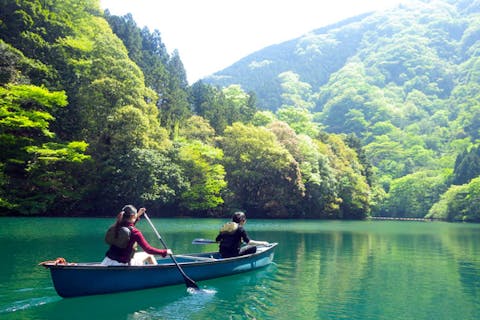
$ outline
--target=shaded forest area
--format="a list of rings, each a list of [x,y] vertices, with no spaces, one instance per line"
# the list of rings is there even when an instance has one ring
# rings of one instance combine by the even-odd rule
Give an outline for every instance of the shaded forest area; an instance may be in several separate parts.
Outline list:
[[[479,6],[465,7],[454,16],[460,6],[439,2],[449,15],[449,24],[444,25],[445,15],[436,14],[425,20],[428,11],[415,10],[417,20],[433,28],[444,41],[433,46],[437,38],[425,32],[419,40],[404,24],[402,15],[364,16],[346,31],[338,27],[333,35],[314,37],[306,48],[333,55],[340,38],[361,34],[354,56],[345,57],[320,86],[307,83],[304,76],[293,68],[278,74],[279,89],[272,88],[271,95],[280,94],[282,105],[265,108],[261,92],[236,81],[220,85],[203,80],[189,86],[179,52],[170,53],[162,42],[160,32],[139,28],[130,15],[119,17],[101,11],[98,0],[43,0],[23,1],[0,0],[0,146],[0,213],[17,215],[114,215],[126,202],[148,207],[153,216],[224,216],[236,209],[246,210],[250,217],[359,219],[378,214],[396,216],[428,216],[450,220],[479,220],[478,202],[480,194],[478,130],[480,126],[479,81]],[[385,33],[381,37],[367,29],[382,21]],[[327,60],[319,59],[317,70],[321,70]],[[413,55],[408,59],[398,53],[406,51]],[[325,47],[325,37],[332,46]]]

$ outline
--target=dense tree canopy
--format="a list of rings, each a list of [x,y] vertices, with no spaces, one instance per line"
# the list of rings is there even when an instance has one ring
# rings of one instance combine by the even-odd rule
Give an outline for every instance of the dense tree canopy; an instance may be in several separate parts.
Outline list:
[[[189,87],[179,52],[168,53],[158,30],[139,29],[131,15],[120,17],[101,12],[97,1],[0,1],[0,54],[4,62],[0,69],[0,143],[5,151],[0,158],[0,206],[3,212],[14,214],[100,215],[111,214],[127,202],[147,206],[157,213],[169,215],[219,216],[237,208],[250,211],[252,215],[260,217],[364,217],[368,212],[368,200],[358,198],[356,190],[368,187],[358,171],[350,169],[357,150],[349,148],[340,137],[331,140],[319,137],[320,129],[312,120],[313,100],[303,100],[303,94],[312,89],[293,74],[285,73],[283,84],[288,93],[284,97],[285,109],[266,118],[258,111],[255,94],[235,85],[219,88],[199,82]]]
[[[300,38],[257,52],[214,76],[189,86],[179,52],[168,53],[158,30],[140,29],[130,14],[120,18],[100,11],[98,0],[0,0],[0,146],[0,210],[1,214],[110,215],[127,202],[147,206],[162,215],[222,216],[235,209],[242,209],[257,217],[359,219],[374,215],[429,217],[451,220],[478,221],[478,196],[480,117],[480,82],[478,6],[452,1],[419,1],[381,13],[366,14],[316,30]]]
[[[302,117],[312,126],[330,133],[355,135],[359,139],[374,174],[369,178],[374,190],[383,189],[387,194],[386,199],[378,198],[380,206],[374,208],[375,214],[398,216],[423,216],[451,184],[464,184],[479,175],[476,152],[480,135],[479,37],[478,2],[444,0],[440,1],[413,1],[384,12],[366,14],[315,30],[297,39],[266,48],[205,79],[207,83],[225,86],[238,83],[246,90],[255,91],[261,108],[277,112],[280,119],[287,122],[295,129],[311,135],[309,127],[291,121]],[[422,179],[432,180],[433,184],[426,195]],[[445,173],[453,170],[454,176],[447,179]]]

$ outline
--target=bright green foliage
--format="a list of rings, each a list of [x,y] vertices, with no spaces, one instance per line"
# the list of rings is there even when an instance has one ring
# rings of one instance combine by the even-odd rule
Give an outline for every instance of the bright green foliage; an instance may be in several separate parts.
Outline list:
[[[314,137],[300,121],[294,121],[303,108],[306,115],[312,117],[316,128],[321,128],[328,133],[351,134],[360,139],[367,160],[372,164],[375,177],[369,174],[369,184],[377,190],[380,185],[387,193],[393,190],[391,182],[413,173],[413,179],[424,177],[419,172],[437,172],[441,181],[445,171],[455,169],[455,183],[466,183],[478,175],[476,156],[461,154],[477,145],[480,137],[480,76],[478,4],[465,1],[416,1],[393,8],[387,11],[362,15],[315,30],[301,37],[257,52],[207,79],[209,83],[222,85],[239,84],[246,90],[255,90],[260,107],[278,112],[278,118],[286,122],[298,133],[302,132]],[[409,207],[416,207],[415,212],[402,211],[402,215],[422,215],[417,209],[426,211],[432,203],[431,198],[415,200],[424,203]],[[389,202],[396,196],[390,195]]]
[[[424,217],[426,212],[439,200],[441,195],[448,189],[451,172],[422,171],[399,178],[392,181],[388,198],[384,209],[389,216],[400,217],[410,216],[411,217]]]
[[[279,77],[281,81],[282,92],[282,107],[295,107],[301,109],[306,109],[311,110],[315,106],[314,97],[312,90],[311,85],[305,82],[301,82],[298,74],[289,71],[289,72],[280,73]]]
[[[460,185],[453,185],[443,194],[441,198],[430,210],[427,216],[428,218],[432,218],[453,221],[469,221],[480,222],[480,210],[478,204],[480,200],[480,177],[476,178],[471,180],[468,184]]]
[[[305,196],[294,212],[292,216],[308,218],[341,218],[358,219],[363,218],[370,213],[372,194],[371,189],[367,181],[367,170],[359,158],[361,148],[354,149],[348,145],[343,137],[335,136],[324,136],[322,141],[314,139],[304,134],[297,135],[293,129],[285,122],[275,121],[267,126],[268,130],[275,134],[276,139],[288,152],[298,164],[305,192]]]
[[[225,180],[225,169],[221,163],[223,156],[222,150],[202,143],[197,140],[190,143],[184,144],[179,148],[179,158],[183,164],[185,176],[190,182],[190,186],[182,195],[181,205],[191,211],[202,211],[211,210],[216,208],[224,203],[222,194],[227,184]]]
[[[118,157],[129,153],[135,148],[153,148],[160,151],[170,146],[165,129],[160,128],[155,93],[145,86],[142,72],[129,58],[123,43],[114,36],[106,21],[102,18],[97,1],[75,1],[65,0],[62,4],[49,1],[18,1],[3,12],[12,14],[1,16],[4,28],[11,30],[17,28],[16,32],[2,32],[3,41],[13,43],[28,59],[18,55],[10,64],[35,83],[43,83],[53,87],[62,87],[69,98],[67,108],[52,110],[49,116],[36,111],[35,117],[40,120],[44,117],[43,122],[37,121],[40,126],[56,118],[48,133],[45,128],[43,134],[55,133],[64,140],[82,139],[89,145],[87,151],[92,157],[92,162],[85,165],[73,175],[83,186],[76,186],[78,198],[85,192],[90,192],[90,199],[98,197],[98,186],[108,189],[112,186],[106,182],[115,180],[110,178],[111,173],[124,170],[125,162],[117,161]],[[42,143],[28,149],[35,154],[37,161],[52,160],[61,155],[71,159],[79,160],[81,158],[73,156],[77,150],[71,146],[66,149],[56,145]],[[107,204],[114,204],[116,195],[111,194],[103,199]],[[50,207],[46,205],[30,211],[36,213],[47,211]],[[29,68],[37,65],[42,72],[34,72]],[[21,79],[10,72],[9,80]],[[41,69],[41,65],[48,65],[48,72]],[[21,11],[23,18],[19,20],[15,18]],[[62,105],[66,105],[66,100],[64,95]],[[33,175],[35,170],[30,169],[29,174]],[[111,210],[107,205],[103,209]],[[121,189],[120,194],[127,194]],[[64,170],[75,170],[71,167]],[[45,179],[46,175],[37,179]],[[23,63],[33,61],[36,63]]]
[[[23,137],[27,140],[32,139],[28,137],[35,133],[40,133],[44,136],[52,138],[53,134],[49,129],[49,122],[54,118],[49,112],[55,107],[61,107],[66,105],[66,98],[64,92],[50,93],[46,89],[29,85],[19,85],[17,86],[11,86],[4,88],[0,88],[0,96],[1,100],[0,110],[2,130],[4,135],[3,139],[10,140],[16,136]]]
[[[258,217],[345,218],[361,219],[373,212],[398,216],[422,216],[431,208],[431,215],[452,220],[475,220],[477,216],[477,157],[480,122],[480,65],[478,55],[479,22],[475,7],[449,1],[419,2],[379,14],[367,14],[316,30],[300,38],[240,61],[226,77],[213,77],[206,80],[220,79],[224,87],[215,87],[200,81],[189,87],[178,51],[169,55],[158,30],[139,29],[131,15],[119,17],[101,13],[98,0],[0,0],[0,147],[0,207],[13,214],[78,213],[111,214],[127,202],[143,205],[162,213],[220,216],[238,208]],[[466,184],[446,191],[452,182]],[[257,96],[259,105],[272,111],[257,109]]]
[[[257,111],[254,115],[253,119],[252,120],[252,124],[256,126],[266,126],[276,120],[276,116],[270,111]]]
[[[83,153],[86,151],[88,145],[84,142],[77,142],[71,142],[65,145],[65,144],[54,143],[52,142],[43,144],[42,146],[30,146],[25,148],[26,151],[31,154],[34,154],[37,161],[48,163],[53,163],[59,161],[65,161],[75,163],[79,163],[85,160],[91,158]],[[35,162],[28,165],[29,170],[35,167]]]
[[[329,158],[329,163],[333,170],[334,180],[332,178],[328,179],[330,184],[329,189],[332,197],[327,204],[330,205],[330,212],[335,214],[334,218],[340,218],[355,219],[364,218],[370,214],[371,204],[370,206],[371,190],[365,173],[365,167],[360,161],[356,152],[347,145],[341,136],[333,135],[329,135],[319,146],[320,150]],[[338,210],[331,210],[336,208],[338,204]]]
[[[264,211],[268,216],[277,216],[284,217],[288,216],[289,207],[297,207],[304,195],[304,189],[298,164],[292,156],[278,141],[275,135],[265,128],[235,123],[231,126],[226,128],[221,142],[221,146],[224,152],[224,165],[227,172],[228,187],[232,194],[234,206],[244,208],[254,215]]]
[[[330,167],[328,158],[321,153],[315,141],[308,136],[304,135],[297,135],[293,129],[285,122],[276,121],[269,124],[268,129],[274,133],[279,142],[294,158],[298,163],[306,194],[305,199],[297,210],[296,215],[304,217],[312,217],[316,218],[325,217],[333,213],[326,208],[331,207],[331,202],[335,200],[332,180],[336,180],[333,176],[333,169]],[[336,210],[339,210],[337,205]]]
[[[238,85],[232,85],[223,89],[222,92],[224,95],[226,100],[227,106],[231,113],[229,117],[229,124],[237,122],[249,123],[257,110],[255,104],[255,100],[252,96],[252,94],[248,94]]]
[[[215,136],[215,131],[203,117],[197,116],[191,116],[180,128],[180,137],[184,137],[188,140],[198,140],[203,142],[207,144],[212,144]]]
[[[279,120],[284,121],[290,125],[294,129],[296,133],[301,134],[305,134],[311,137],[316,137],[319,132],[318,125],[313,122],[313,115],[307,110],[303,108],[299,108],[291,106],[289,107],[283,107],[277,111],[277,116]]]
[[[4,208],[27,214],[37,212],[51,206],[58,197],[73,199],[77,198],[72,190],[76,184],[75,179],[70,178],[66,172],[65,168],[73,168],[89,157],[84,154],[87,144],[83,142],[60,143],[53,140],[55,136],[50,130],[50,123],[55,119],[50,113],[67,104],[64,92],[50,92],[46,89],[30,85],[10,85],[5,87],[0,87],[0,145],[2,145],[2,152],[0,156],[0,163],[2,168],[0,186],[0,204]]]

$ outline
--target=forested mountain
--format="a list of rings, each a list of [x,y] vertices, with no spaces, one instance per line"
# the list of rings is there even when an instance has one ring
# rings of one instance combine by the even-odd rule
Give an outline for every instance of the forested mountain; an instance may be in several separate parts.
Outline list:
[[[253,217],[361,219],[373,214],[400,216],[428,216],[450,220],[478,220],[480,191],[478,139],[480,122],[479,85],[479,2],[420,2],[385,13],[364,15],[318,30],[303,38],[255,54],[259,58],[239,68],[250,56],[235,66],[237,76],[250,77],[245,84],[232,78],[220,86],[201,81],[189,86],[179,52],[168,53],[158,30],[140,29],[130,15],[117,17],[101,11],[97,0],[0,0],[0,214],[42,215],[115,215],[126,202],[147,207],[153,215],[223,216],[241,208]],[[294,63],[297,56],[303,59],[301,63]]]
[[[387,11],[362,15],[311,32],[297,39],[266,48],[250,55],[231,66],[203,80],[212,85],[226,86],[236,84],[247,90],[255,92],[261,109],[273,111],[281,120],[286,113],[295,113],[311,119],[313,123],[326,132],[348,134],[357,137],[364,147],[365,155],[375,174],[375,180],[387,194],[375,212],[382,215],[423,217],[432,208],[428,216],[452,219],[478,219],[480,212],[470,208],[479,204],[478,183],[480,156],[478,151],[480,119],[480,1],[412,1]],[[441,199],[444,205],[431,207]],[[456,185],[465,185],[461,192]]]
[[[254,92],[247,93],[238,86],[219,88],[199,82],[189,87],[184,68],[178,53],[169,54],[157,30],[140,29],[130,15],[117,17],[101,11],[97,0],[0,0],[0,204],[0,214],[27,215],[115,215],[125,203],[147,207],[151,215],[229,216],[232,210],[243,209],[252,217],[317,218],[364,218],[370,214],[374,200],[368,167],[357,140],[341,135],[322,133],[312,124],[305,122],[305,127],[311,127],[313,136],[297,132],[286,122],[258,111]]]

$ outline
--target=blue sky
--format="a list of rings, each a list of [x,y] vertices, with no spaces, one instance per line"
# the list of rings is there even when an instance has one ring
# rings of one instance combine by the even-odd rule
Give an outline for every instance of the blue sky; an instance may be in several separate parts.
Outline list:
[[[102,9],[109,9],[112,14],[117,15],[132,14],[139,27],[147,26],[151,31],[158,29],[169,53],[177,49],[186,69],[188,79],[191,84],[199,79],[229,66],[249,54],[273,44],[280,43],[303,35],[313,30],[365,12],[386,10],[406,1],[396,0],[335,0],[331,1],[317,0],[100,0]]]

